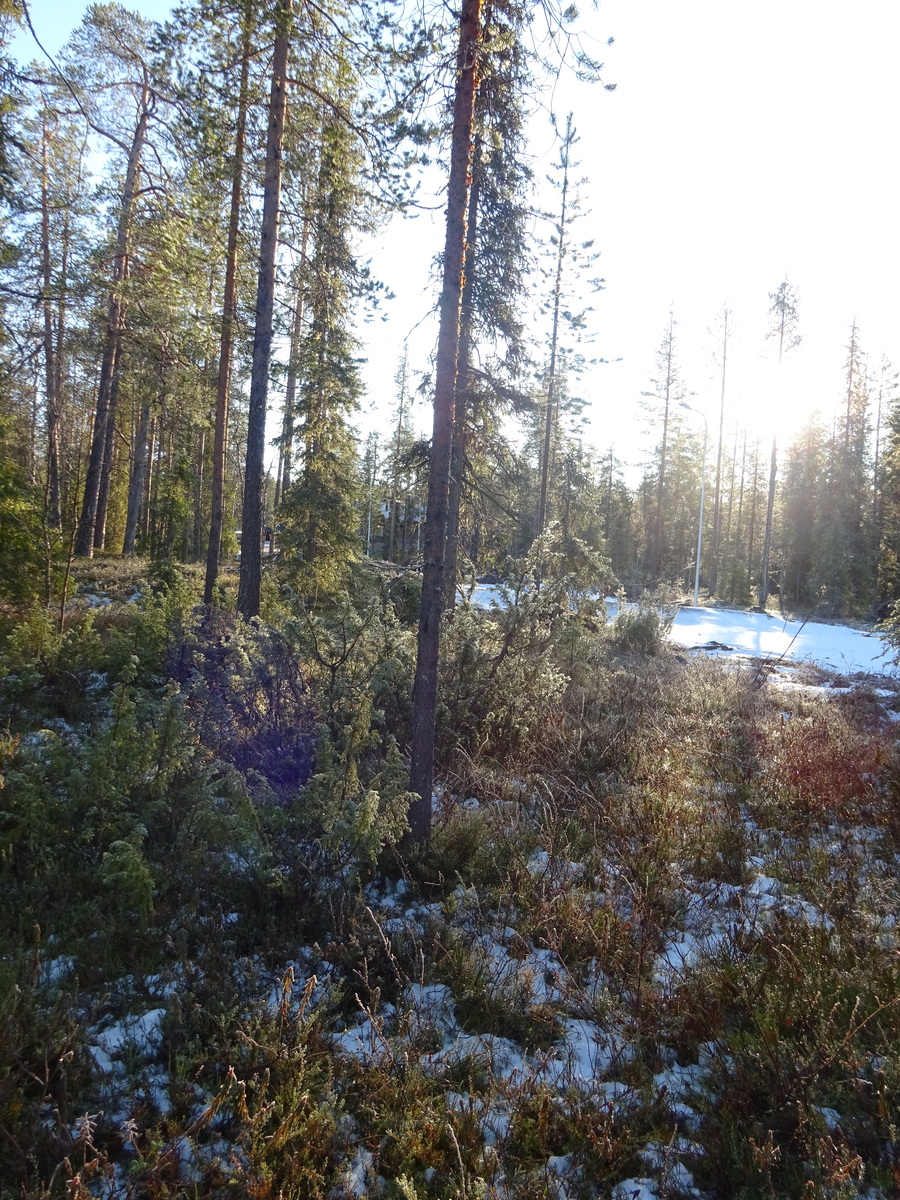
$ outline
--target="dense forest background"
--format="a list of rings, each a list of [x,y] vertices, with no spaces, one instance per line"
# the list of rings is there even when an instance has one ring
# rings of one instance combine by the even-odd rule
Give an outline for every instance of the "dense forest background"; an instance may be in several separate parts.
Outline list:
[[[270,360],[267,365],[265,455],[248,450],[257,291],[274,29],[270,14],[234,7],[179,9],[166,27],[154,27],[117,6],[94,6],[57,61],[7,66],[3,120],[3,450],[6,516],[19,565],[6,586],[59,589],[60,563],[101,550],[190,562],[232,560],[243,521],[247,473],[264,473],[258,537],[275,527],[283,566],[309,581],[331,579],[361,553],[409,566],[421,562],[429,447],[413,410],[418,392],[428,394],[434,365],[405,358],[397,366],[393,408],[380,416],[378,433],[360,439],[360,309],[384,307],[384,288],[358,256],[361,242],[410,201],[417,172],[447,153],[452,28],[416,26],[368,6],[350,14],[296,13],[283,137]],[[791,610],[866,615],[897,591],[897,386],[890,362],[868,356],[863,332],[848,322],[845,373],[833,389],[838,401],[784,446],[763,439],[729,402],[729,349],[735,317],[726,305],[715,315],[721,401],[707,417],[687,411],[693,381],[682,376],[676,315],[666,324],[644,396],[645,452],[638,482],[613,448],[600,452],[584,436],[585,406],[604,402],[581,387],[598,246],[587,236],[575,127],[560,124],[546,245],[534,247],[530,218],[536,195],[525,135],[526,116],[545,69],[524,48],[537,35],[525,11],[492,7],[477,104],[459,382],[461,419],[455,466],[460,572],[496,571],[551,523],[608,557],[614,578],[633,596],[662,585],[693,586],[701,497],[704,493],[700,587],[711,598],[737,604],[762,603],[773,593]],[[787,278],[770,293],[770,351],[781,362],[802,337],[802,298]]]

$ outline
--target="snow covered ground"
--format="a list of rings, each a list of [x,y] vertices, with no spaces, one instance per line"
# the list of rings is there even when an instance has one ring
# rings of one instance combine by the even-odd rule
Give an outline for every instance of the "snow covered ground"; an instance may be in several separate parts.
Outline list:
[[[845,626],[812,622],[805,623],[784,620],[774,615],[726,609],[682,607],[678,612],[670,636],[672,641],[687,648],[701,647],[716,641],[723,648],[720,652],[810,662],[844,672],[892,673],[893,667],[889,661],[891,652],[881,635]]]
[[[701,1189],[709,1113],[730,1077],[732,1048],[723,1031],[691,1048],[689,1036],[676,1044],[679,1015],[724,972],[749,971],[753,953],[819,931],[830,953],[838,954],[850,891],[866,938],[888,957],[898,953],[897,856],[885,830],[870,820],[854,825],[826,813],[804,844],[802,823],[789,831],[760,824],[733,784],[714,776],[698,784],[696,818],[718,851],[668,863],[650,936],[635,943],[648,957],[647,985],[660,1012],[671,1017],[650,1053],[642,993],[625,989],[618,950],[574,967],[554,943],[567,911],[573,935],[608,928],[626,945],[631,924],[652,910],[637,908],[636,866],[657,861],[628,837],[609,834],[601,857],[571,862],[567,837],[555,838],[538,791],[516,803],[468,798],[457,805],[469,813],[485,808],[491,836],[517,844],[530,884],[494,910],[493,884],[460,883],[444,898],[423,897],[407,879],[378,875],[366,886],[362,910],[402,985],[392,1001],[345,1014],[327,1030],[338,1076],[341,1060],[373,1072],[414,1064],[450,1114],[466,1114],[477,1124],[492,1175],[487,1200],[512,1200],[516,1187],[509,1145],[532,1096],[551,1096],[562,1116],[602,1101],[611,1138],[647,1112],[645,1139],[628,1178],[613,1184],[610,1200],[660,1200],[712,1196]],[[122,1130],[128,1157],[136,1154],[130,1140],[148,1109],[165,1122],[187,1086],[194,1086],[193,1125],[161,1145],[160,1160],[185,1182],[200,1182],[207,1171],[236,1176],[243,1169],[242,1148],[225,1140],[214,1095],[177,1077],[166,1060],[168,1030],[175,1027],[189,977],[179,966],[125,990],[122,1011],[104,1013],[90,1028],[87,1045],[107,1118]],[[882,636],[840,625],[784,621],[776,616],[739,610],[682,607],[669,633],[673,644],[703,654],[768,660],[780,670],[766,675],[789,710],[794,692],[835,698],[853,688],[813,686],[797,664],[806,662],[846,674],[898,674]],[[324,1013],[342,984],[339,969],[318,944],[299,946],[282,969],[263,966],[263,956],[239,960],[272,1014],[296,1018],[322,1004]],[[365,1200],[384,1193],[389,1183],[356,1119],[347,1115],[340,1195]],[[584,1182],[572,1153],[551,1153],[545,1163],[547,1197],[571,1200]],[[810,1111],[822,1143],[857,1119],[850,1100],[842,1116],[823,1084]],[[58,953],[43,964],[47,988],[64,988],[76,971],[75,957]],[[520,1038],[519,1009],[554,1023],[551,1044]],[[449,955],[426,968],[426,946],[453,946],[460,967],[447,983]],[[131,1194],[125,1167],[119,1163],[103,1196],[123,1200]],[[484,607],[504,601],[498,588],[479,584],[469,602]],[[243,914],[219,909],[217,918],[225,945]],[[859,1082],[872,1089],[882,1060],[872,1052],[859,1062],[874,1075]],[[399,964],[418,946],[419,977],[405,976]],[[881,1200],[888,1194],[866,1187],[860,1177],[857,1198]],[[893,680],[873,695],[896,702]],[[440,820],[457,802],[435,798]],[[618,600],[606,599],[608,619],[616,620]],[[233,854],[235,870],[247,872],[248,860]],[[539,918],[528,911],[526,901],[552,915]],[[781,723],[806,719],[784,712]],[[503,1032],[483,1031],[496,1020]],[[81,1138],[76,1120],[69,1136]]]
[[[860,630],[843,625],[810,621],[806,623],[784,620],[774,614],[753,613],[745,610],[705,607],[681,607],[678,611],[670,635],[672,642],[687,649],[709,647],[718,654],[767,658],[796,662],[808,662],[837,671],[852,673],[893,674],[892,651],[880,634]],[[470,602],[476,606],[489,607],[491,603],[503,603],[500,591],[494,585],[480,584],[473,589]],[[606,597],[608,620],[614,620],[619,608],[616,597]]]

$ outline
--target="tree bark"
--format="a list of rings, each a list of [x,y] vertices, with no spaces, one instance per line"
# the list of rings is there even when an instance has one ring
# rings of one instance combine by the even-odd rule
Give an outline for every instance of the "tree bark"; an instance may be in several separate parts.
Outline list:
[[[247,437],[238,609],[246,620],[259,614],[261,585],[265,430],[269,367],[272,344],[282,167],[282,152],[287,103],[287,72],[290,44],[292,0],[277,0],[275,11],[277,32],[274,47],[263,196],[263,206]]]
[[[422,592],[413,703],[410,785],[417,797],[409,808],[410,840],[424,845],[430,837],[441,616],[443,607],[443,576],[461,303],[463,289],[467,205],[469,188],[474,104],[479,82],[479,52],[481,37],[481,0],[464,0],[460,17],[460,31],[451,141],[451,158],[435,378],[434,417],[426,520]]]
[[[228,405],[237,300],[236,271],[246,133],[250,48],[250,20],[248,8],[245,12],[241,51],[242,55],[227,244],[220,347],[217,378],[213,456],[211,476],[210,525],[204,589],[204,604],[211,605],[218,574],[223,534]]]

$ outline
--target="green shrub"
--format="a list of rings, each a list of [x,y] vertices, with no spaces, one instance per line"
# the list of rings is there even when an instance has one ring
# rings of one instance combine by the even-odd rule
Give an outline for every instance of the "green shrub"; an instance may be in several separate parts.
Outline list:
[[[626,600],[624,594],[620,593],[618,599],[618,611],[611,629],[611,636],[614,644],[623,651],[645,655],[661,654],[668,646],[668,639],[674,620],[674,608],[661,606],[651,597],[643,598],[635,604],[629,604]]]

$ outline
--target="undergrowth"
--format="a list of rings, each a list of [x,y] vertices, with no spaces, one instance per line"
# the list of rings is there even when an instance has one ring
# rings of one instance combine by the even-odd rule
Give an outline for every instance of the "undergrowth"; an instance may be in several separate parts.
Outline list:
[[[672,653],[656,609],[626,610],[610,627],[583,583],[599,567],[577,548],[550,542],[509,576],[507,605],[484,611],[462,605],[448,624],[435,837],[424,853],[402,848],[414,635],[406,606],[362,567],[349,593],[312,609],[270,583],[267,619],[249,623],[197,605],[196,581],[168,564],[139,566],[139,578],[94,563],[64,616],[33,608],[4,641],[0,713],[0,1194],[19,1197],[186,1196],[455,1198],[656,1196],[769,1197],[892,1196],[900,1185],[898,890],[897,751],[884,697],[863,686],[832,698],[797,690],[776,693],[760,671]]]

